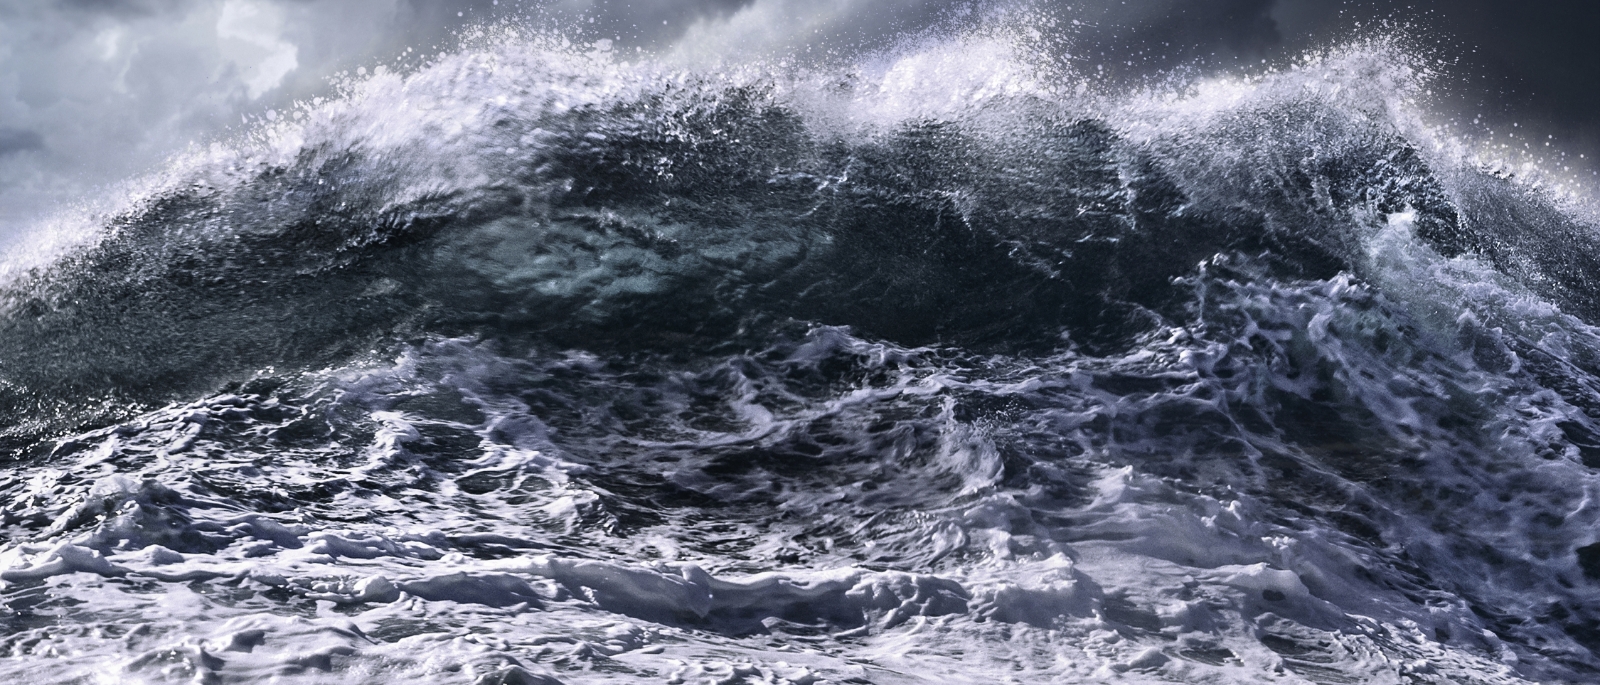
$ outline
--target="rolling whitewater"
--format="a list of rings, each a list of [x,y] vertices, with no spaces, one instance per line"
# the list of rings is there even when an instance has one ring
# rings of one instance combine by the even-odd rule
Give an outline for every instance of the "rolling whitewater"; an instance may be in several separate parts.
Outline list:
[[[1035,55],[1036,32],[976,31],[921,40],[853,64],[698,67],[506,29],[416,65],[346,79],[337,95],[266,117],[236,139],[192,151],[50,239],[9,255],[0,289],[0,603],[0,681],[39,683],[921,683],[925,682],[1442,683],[1595,682],[1600,666],[1600,237],[1586,191],[1492,158],[1490,146],[1437,124],[1428,104],[1438,68],[1392,39],[1357,42],[1251,75],[1113,88]]]

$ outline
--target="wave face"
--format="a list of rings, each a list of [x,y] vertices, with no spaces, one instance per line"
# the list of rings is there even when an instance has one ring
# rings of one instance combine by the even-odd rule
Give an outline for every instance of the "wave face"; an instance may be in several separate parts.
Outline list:
[[[789,682],[1157,682],[1466,683],[1591,682],[1600,672],[1600,314],[1600,236],[1589,216],[1536,185],[1482,167],[1414,105],[1425,87],[1413,59],[1381,43],[1351,47],[1251,79],[1198,81],[1170,91],[1094,92],[1000,39],[955,36],[855,69],[685,69],[511,35],[404,75],[382,73],[261,128],[247,141],[192,154],[83,243],[8,280],[0,323],[0,416],[10,469],[0,480],[1,673],[28,682]]]

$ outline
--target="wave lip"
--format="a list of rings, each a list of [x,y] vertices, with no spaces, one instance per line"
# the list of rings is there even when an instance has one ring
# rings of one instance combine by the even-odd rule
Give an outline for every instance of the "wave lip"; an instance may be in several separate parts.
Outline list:
[[[1140,335],[1184,319],[1184,293],[1170,282],[1218,252],[1262,255],[1285,276],[1322,277],[1356,266],[1373,215],[1412,210],[1420,235],[1446,254],[1535,255],[1532,267],[1549,266],[1555,241],[1529,238],[1499,249],[1460,217],[1418,151],[1386,122],[1317,98],[1250,104],[1208,129],[1149,140],[1119,132],[1116,121],[1012,83],[958,82],[979,103],[935,118],[893,107],[868,129],[846,127],[819,102],[854,104],[903,97],[901,82],[921,83],[954,67],[909,57],[872,84],[809,91],[806,78],[764,74],[730,80],[622,65],[512,42],[491,52],[453,57],[409,77],[375,76],[343,100],[312,107],[267,133],[263,149],[209,158],[189,177],[116,217],[101,239],[9,286],[0,331],[9,353],[3,370],[10,416],[67,414],[93,396],[128,406],[159,404],[265,368],[314,368],[358,356],[389,339],[422,333],[533,336],[560,344],[714,344],[750,327],[788,319],[821,321],[907,344],[939,343],[1010,349],[1057,346],[1063,334],[1099,353],[1126,346]],[[1514,272],[1576,306],[1585,302],[1574,283]],[[1217,161],[1264,155],[1263,166],[1219,169]],[[1215,150],[1214,159],[1193,159],[1194,149]]]

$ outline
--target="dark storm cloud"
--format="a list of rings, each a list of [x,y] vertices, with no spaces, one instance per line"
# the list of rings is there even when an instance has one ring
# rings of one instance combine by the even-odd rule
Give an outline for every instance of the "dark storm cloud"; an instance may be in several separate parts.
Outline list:
[[[1325,0],[1148,0],[1126,3],[1101,0],[1097,2],[1045,3],[1055,13],[1083,24],[1069,44],[1075,60],[1119,81],[1161,77],[1180,67],[1192,73],[1259,67],[1262,61],[1281,63],[1305,52],[1380,33],[1396,34],[1445,67],[1438,89],[1439,114],[1480,131],[1514,129],[1535,148],[1548,141],[1570,159],[1582,154],[1588,167],[1600,154],[1600,40],[1593,38],[1600,26],[1600,4],[1573,2],[1514,3],[1501,0],[1437,0],[1329,2]]]
[[[1075,19],[1080,27],[1070,49],[1080,61],[1118,74],[1140,76],[1163,72],[1175,66],[1187,64],[1228,65],[1241,60],[1259,59],[1279,47],[1282,42],[1278,27],[1272,15],[1277,3],[1272,0],[1222,0],[1198,3],[1179,0],[1141,2],[1131,6],[1118,2],[1093,3],[1060,10],[1070,26]]]
[[[1553,137],[1562,148],[1583,151],[1591,160],[1600,155],[1600,48],[1600,4],[1589,2],[1511,2],[1419,0],[1414,5],[1424,19],[1417,21],[1420,31],[1435,31],[1453,45],[1462,60],[1463,73],[1471,76],[1454,92],[1462,105],[1503,125],[1512,122],[1525,129]]]
[[[32,131],[0,127],[0,158],[15,153],[32,150],[38,150],[43,148],[43,141],[40,135]]]
[[[149,15],[161,11],[169,11],[176,2],[172,0],[57,0],[56,5],[62,9],[70,11],[105,14],[122,17]]]
[[[586,33],[644,44],[661,44],[673,41],[682,36],[694,22],[724,18],[754,4],[755,0],[637,0],[567,0],[546,6],[545,11],[560,24],[575,26]]]
[[[1271,0],[1234,0],[1208,5],[1181,3],[1175,6],[1159,21],[1135,28],[1131,33],[1146,45],[1160,44],[1172,46],[1173,50],[1166,54],[1175,61],[1192,57],[1209,48],[1214,52],[1219,50],[1231,55],[1248,57],[1260,54],[1280,42],[1276,23],[1270,15],[1276,3]]]

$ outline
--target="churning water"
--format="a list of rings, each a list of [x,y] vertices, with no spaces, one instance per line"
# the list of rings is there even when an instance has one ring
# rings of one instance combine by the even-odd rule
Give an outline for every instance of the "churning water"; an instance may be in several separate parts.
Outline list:
[[[7,264],[0,321],[0,439],[9,459],[0,483],[0,680],[44,683],[873,683],[966,682],[1443,683],[1594,682],[1600,671],[1600,234],[1581,202],[1482,162],[1469,144],[1430,125],[1421,62],[1382,40],[1310,56],[1290,69],[1117,92],[1029,59],[1028,43],[997,33],[932,39],[858,66],[690,68],[512,32],[403,73],[380,73],[259,127],[250,137],[185,156],[75,238]]]

